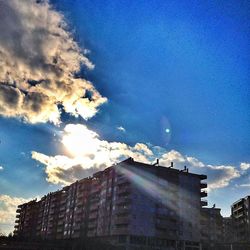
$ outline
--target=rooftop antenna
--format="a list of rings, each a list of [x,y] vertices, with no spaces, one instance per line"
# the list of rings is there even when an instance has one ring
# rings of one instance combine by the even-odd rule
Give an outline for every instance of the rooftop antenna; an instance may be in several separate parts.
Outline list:
[[[173,167],[173,162],[171,162],[171,166],[170,164],[169,168],[173,168],[174,166]]]
[[[153,164],[153,166],[159,166],[159,159],[156,159],[156,163]]]

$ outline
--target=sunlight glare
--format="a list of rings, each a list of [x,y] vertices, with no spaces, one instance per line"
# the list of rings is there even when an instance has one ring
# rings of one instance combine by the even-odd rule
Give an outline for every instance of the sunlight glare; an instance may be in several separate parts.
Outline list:
[[[65,147],[68,151],[71,154],[75,157],[76,157],[88,154],[95,154],[100,146],[100,141],[98,138],[98,134],[90,130],[85,126],[80,124],[76,125],[71,124],[66,126],[64,130],[65,134],[63,135],[62,142]]]

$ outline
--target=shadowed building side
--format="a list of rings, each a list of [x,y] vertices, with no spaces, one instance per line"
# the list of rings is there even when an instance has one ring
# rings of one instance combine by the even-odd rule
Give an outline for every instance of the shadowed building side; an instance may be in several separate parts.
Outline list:
[[[68,239],[84,237],[99,238],[110,242],[125,249],[136,249],[137,247],[145,249],[200,249],[200,211],[202,206],[207,204],[202,198],[208,194],[202,190],[208,186],[202,182],[207,176],[190,173],[186,167],[182,170],[174,169],[172,164],[168,167],[162,167],[157,164],[151,165],[137,162],[130,158],[122,162],[96,173],[91,177],[80,180],[58,191],[44,196],[40,201],[32,203],[38,219],[34,227],[37,236],[46,239]],[[23,221],[19,220],[14,235],[21,235],[26,232],[22,227]],[[23,212],[21,206],[21,210],[17,210],[18,215]]]

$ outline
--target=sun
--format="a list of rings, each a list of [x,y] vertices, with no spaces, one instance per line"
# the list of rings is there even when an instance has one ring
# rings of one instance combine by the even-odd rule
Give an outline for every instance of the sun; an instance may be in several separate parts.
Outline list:
[[[72,156],[77,157],[83,156],[87,154],[93,154],[97,152],[100,145],[100,141],[98,138],[98,134],[88,129],[85,125],[77,124],[70,124],[66,126],[64,130],[64,134],[62,138],[62,143],[67,150]]]

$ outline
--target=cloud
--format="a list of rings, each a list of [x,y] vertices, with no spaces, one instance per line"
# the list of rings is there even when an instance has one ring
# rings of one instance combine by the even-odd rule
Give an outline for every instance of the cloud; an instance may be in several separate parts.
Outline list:
[[[126,129],[124,127],[120,126],[118,126],[117,129],[118,130],[122,132],[126,132]]]
[[[246,170],[250,169],[250,163],[242,163],[241,162],[240,167],[242,170]]]
[[[45,171],[47,175],[47,180],[52,183],[59,184],[57,183],[68,184],[76,180],[90,175],[99,169],[103,169],[115,163],[128,157],[132,157],[138,161],[149,162],[155,158],[151,150],[146,145],[139,143],[132,147],[124,143],[116,142],[110,142],[100,139],[98,134],[88,129],[85,125],[75,124],[67,124],[64,129],[64,135],[61,140],[62,143],[70,156],[62,155],[50,156],[34,151],[32,153],[32,158],[45,165]]]
[[[4,169],[3,166],[0,165],[0,171],[2,171]]]
[[[17,206],[21,204],[29,201],[31,199],[26,199],[19,197],[13,197],[8,195],[0,194],[0,229],[4,232],[9,233],[9,232],[14,230],[14,224],[16,213]]]
[[[246,183],[244,184],[235,185],[238,187],[249,188],[250,188],[250,183]]]
[[[32,158],[45,165],[45,171],[47,175],[47,181],[57,184],[68,184],[73,182],[76,180],[90,175],[97,170],[103,169],[128,157],[132,157],[137,161],[148,163],[154,163],[158,157],[160,160],[160,165],[168,167],[174,161],[174,168],[182,169],[185,165],[189,168],[191,172],[208,175],[209,190],[225,187],[229,185],[232,180],[240,176],[240,173],[235,166],[221,165],[218,166],[206,164],[194,157],[186,156],[175,150],[168,151],[162,147],[154,146],[150,144],[138,143],[132,146],[119,142],[110,142],[101,139],[97,133],[89,129],[85,125],[77,124],[68,124],[64,129],[61,141],[67,152],[66,155],[47,156],[47,155],[33,151],[32,154]]]
[[[58,12],[52,8],[48,1],[22,0],[12,0],[6,1],[0,0],[0,34],[0,115],[7,117],[15,117],[20,118],[27,122],[33,123],[42,122],[51,122],[57,125],[60,121],[60,112],[59,105],[63,106],[64,110],[74,116],[80,116],[86,119],[90,118],[95,115],[100,105],[107,101],[95,88],[92,83],[84,79],[75,77],[76,73],[80,71],[82,66],[92,69],[93,65],[87,58],[85,54],[86,50],[82,51],[72,37],[72,35],[69,31],[63,16]]]

